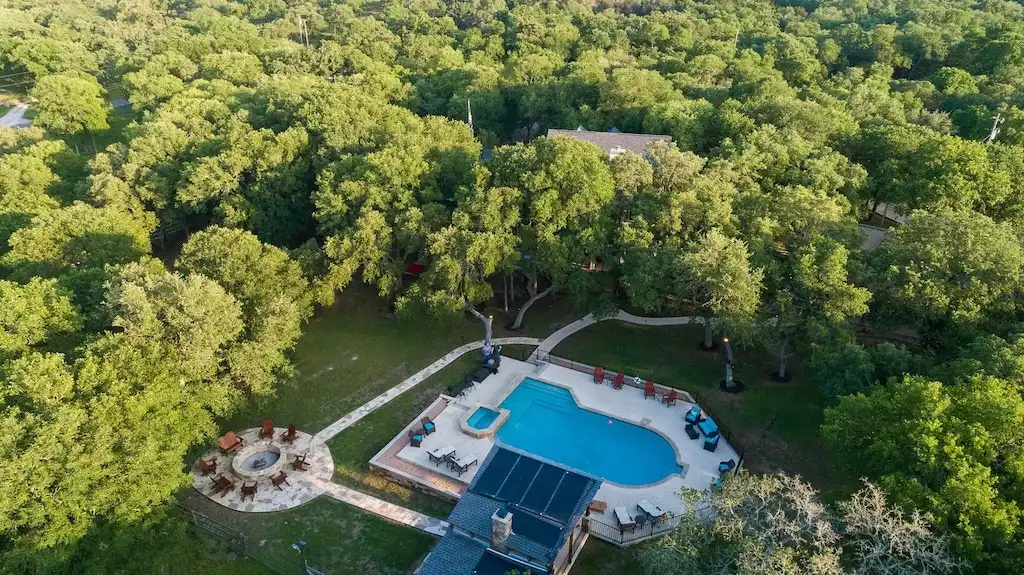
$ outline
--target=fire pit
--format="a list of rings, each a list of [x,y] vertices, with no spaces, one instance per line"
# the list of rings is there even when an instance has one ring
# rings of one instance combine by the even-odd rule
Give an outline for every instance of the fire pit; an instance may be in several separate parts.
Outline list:
[[[235,474],[242,479],[255,480],[273,475],[284,465],[286,459],[281,457],[281,452],[279,448],[272,445],[267,441],[261,441],[243,448],[236,453],[232,460],[231,465]]]

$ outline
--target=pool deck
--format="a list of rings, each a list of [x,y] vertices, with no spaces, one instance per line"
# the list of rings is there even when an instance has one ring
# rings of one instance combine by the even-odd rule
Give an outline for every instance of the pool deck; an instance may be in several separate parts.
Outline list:
[[[718,466],[720,462],[739,458],[732,447],[722,438],[715,452],[704,451],[702,438],[693,441],[685,434],[683,416],[692,404],[681,399],[672,407],[664,405],[659,398],[645,399],[641,390],[627,386],[617,391],[606,383],[598,386],[588,374],[545,363],[537,365],[504,358],[499,373],[489,377],[459,398],[442,398],[417,418],[372,460],[371,464],[387,472],[428,487],[453,499],[458,498],[476,474],[478,466],[474,466],[460,477],[443,465],[437,466],[429,461],[428,451],[447,445],[455,446],[457,456],[483,459],[496,442],[491,437],[475,438],[463,432],[459,423],[460,419],[480,406],[496,408],[524,378],[529,377],[570,390],[576,402],[583,408],[638,425],[659,433],[674,446],[678,463],[684,467],[683,473],[672,475],[657,483],[640,486],[622,486],[605,481],[595,499],[608,502],[608,511],[593,515],[597,519],[614,526],[613,508],[623,506],[635,514],[637,501],[645,499],[671,512],[678,513],[683,510],[679,493],[683,487],[705,490],[719,477]],[[438,430],[425,438],[419,449],[409,445],[405,430],[419,427],[419,420],[424,414],[432,417]]]

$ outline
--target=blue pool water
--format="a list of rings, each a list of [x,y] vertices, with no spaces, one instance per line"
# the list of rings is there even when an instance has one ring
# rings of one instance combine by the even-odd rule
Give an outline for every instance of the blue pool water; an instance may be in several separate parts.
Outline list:
[[[511,412],[509,418],[498,431],[497,436],[502,442],[519,449],[613,482],[625,485],[643,485],[659,481],[671,474],[682,472],[677,464],[674,449],[661,435],[642,427],[580,408],[568,390],[527,378],[500,405]]]
[[[486,407],[479,407],[468,420],[468,424],[475,429],[487,429],[495,420],[498,417],[499,413]]]

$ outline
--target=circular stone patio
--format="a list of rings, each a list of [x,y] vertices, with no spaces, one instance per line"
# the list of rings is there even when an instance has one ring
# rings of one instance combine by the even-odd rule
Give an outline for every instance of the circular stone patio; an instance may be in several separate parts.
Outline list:
[[[234,510],[246,512],[269,512],[285,510],[298,506],[322,494],[325,490],[318,485],[330,482],[333,476],[334,466],[330,451],[324,443],[313,443],[311,435],[298,431],[295,440],[289,444],[279,439],[286,428],[275,428],[273,439],[259,440],[259,428],[251,428],[237,435],[243,439],[243,447],[234,453],[225,456],[218,448],[203,454],[202,459],[216,458],[218,470],[203,477],[199,469],[199,459],[190,468],[194,478],[193,487],[214,502]],[[257,446],[265,446],[280,451],[280,465],[273,465],[274,471],[282,470],[286,473],[288,485],[282,484],[280,490],[271,485],[268,475],[262,474],[256,479],[258,487],[254,498],[242,499],[241,486],[246,479],[235,474],[233,461],[240,452],[243,457]],[[237,484],[228,494],[213,493],[213,478],[222,473]],[[307,454],[306,460],[309,464],[307,471],[292,470],[291,463],[297,455]]]

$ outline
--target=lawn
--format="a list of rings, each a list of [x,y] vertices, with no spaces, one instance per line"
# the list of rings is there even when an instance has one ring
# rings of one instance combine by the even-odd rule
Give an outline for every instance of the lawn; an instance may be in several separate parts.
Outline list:
[[[454,348],[468,342],[483,339],[483,325],[468,318],[453,326],[440,326],[421,321],[396,319],[386,303],[366,288],[354,286],[348,289],[331,308],[322,311],[308,323],[293,355],[298,374],[291,381],[282,383],[275,398],[262,402],[250,401],[222,425],[226,430],[253,427],[269,416],[279,425],[293,423],[301,430],[314,433],[425,367]],[[578,317],[555,300],[549,300],[546,305],[539,304],[531,310],[523,330],[511,334],[501,326],[503,320],[500,310],[494,310],[494,336],[545,336]]]
[[[565,340],[554,349],[552,354],[594,365],[602,365],[612,371],[620,370],[629,375],[636,374],[661,384],[696,393],[699,401],[719,422],[729,429],[744,451],[745,465],[755,471],[766,472],[781,470],[801,475],[825,493],[837,487],[835,474],[829,468],[818,431],[823,419],[824,399],[819,389],[803,375],[799,365],[792,365],[793,379],[787,383],[774,382],[768,374],[775,369],[775,357],[756,349],[735,348],[736,378],[744,382],[747,390],[735,395],[719,391],[718,384],[724,377],[724,364],[721,352],[704,352],[697,345],[702,338],[702,327],[689,325],[661,327],[639,326],[616,321],[605,321],[589,327]]]
[[[407,527],[391,523],[343,503],[322,496],[295,509],[269,514],[235,512],[212,502],[194,491],[186,496],[188,507],[197,508],[216,521],[245,533],[253,556],[275,573],[298,573],[301,558],[291,545],[300,540],[308,542],[303,556],[311,566],[334,575],[361,575],[367,573],[383,575],[396,575],[409,573],[436,543],[436,538]],[[237,571],[225,569],[204,569],[204,573],[227,575]]]
[[[761,472],[781,469],[802,474],[823,489],[831,480],[817,434],[824,401],[816,387],[807,382],[795,364],[793,382],[782,384],[769,380],[773,358],[752,349],[737,349],[737,375],[748,387],[739,395],[724,394],[716,389],[723,372],[720,354],[700,351],[696,346],[702,335],[699,326],[643,327],[606,320],[568,338],[553,351],[557,355],[634,374],[699,394],[701,402],[734,433],[746,451],[746,465]],[[296,376],[281,387],[275,400],[248,403],[223,425],[225,429],[249,428],[268,416],[280,425],[294,422],[300,429],[313,433],[431,363],[452,348],[482,337],[482,326],[468,319],[450,327],[396,319],[385,303],[366,290],[353,289],[311,321],[295,351]],[[290,511],[271,514],[247,514],[229,511],[192,492],[182,494],[208,515],[245,533],[256,556],[277,572],[287,571],[299,558],[289,545],[299,539],[307,540],[309,565],[333,573],[408,573],[434,544],[434,538],[405,527],[395,525],[324,497]],[[471,352],[329,441],[336,465],[334,481],[440,518],[448,514],[451,504],[394,484],[370,472],[367,461],[449,385],[458,381],[479,359]],[[620,549],[593,539],[586,547],[574,572],[589,575],[640,575],[634,548]],[[530,313],[526,329],[514,335],[545,336],[578,316],[554,300]],[[498,325],[503,319],[495,309],[496,337],[511,335]],[[233,573],[238,561],[214,570],[218,573]]]
[[[635,557],[638,546],[623,548],[618,547],[590,536],[571,571],[572,575],[641,575],[642,571]]]
[[[482,325],[468,319],[450,327],[395,319],[385,302],[363,288],[350,288],[333,307],[322,311],[308,324],[295,352],[296,377],[281,386],[276,397],[262,402],[248,401],[233,417],[222,423],[223,430],[252,427],[267,416],[280,425],[291,423],[312,434],[423,368],[457,346],[483,338]],[[308,542],[309,564],[334,575],[348,573],[408,573],[434,544],[434,538],[409,528],[395,525],[341,503],[322,497],[290,511],[268,514],[235,513],[186,488],[181,495],[187,505],[244,533],[255,554],[277,572],[287,572],[299,558],[289,545],[302,538]],[[329,441],[336,468],[334,481],[437,517],[447,517],[452,504],[390,482],[370,472],[368,461],[449,385],[460,380],[479,359],[478,352],[470,352]],[[513,334],[501,327],[503,310],[489,310],[495,316],[495,336],[544,336],[575,319],[577,315],[556,300],[532,308],[525,328]],[[238,562],[223,562],[209,572],[231,574]],[[507,352],[522,356],[530,347],[506,345]]]

